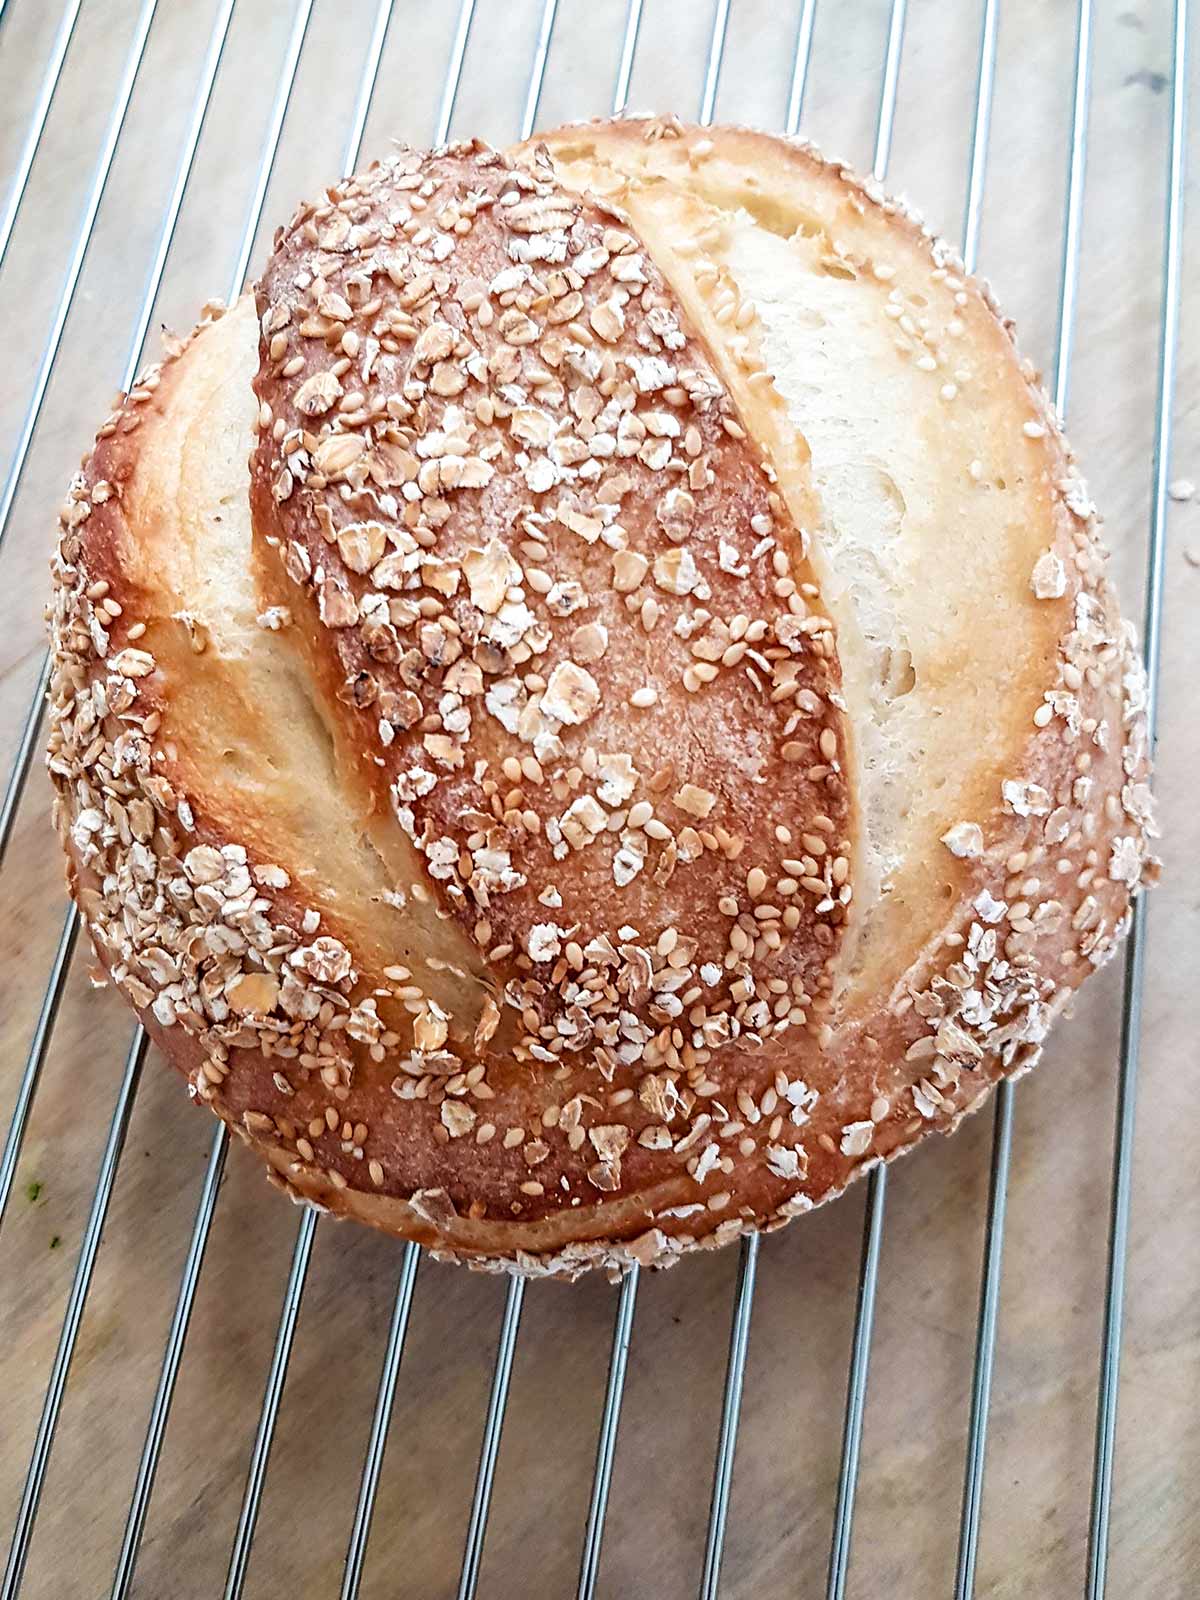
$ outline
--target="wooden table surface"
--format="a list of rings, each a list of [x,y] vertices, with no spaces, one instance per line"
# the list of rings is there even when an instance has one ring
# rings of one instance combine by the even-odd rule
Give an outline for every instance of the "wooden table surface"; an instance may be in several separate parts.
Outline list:
[[[1117,1600],[1195,1596],[1200,1578],[1200,1206],[1195,1178],[1199,823],[1200,497],[1170,507],[1158,781],[1168,875],[1151,903],[1109,1593]],[[1013,1166],[979,1564],[979,1595],[1057,1600],[1083,1588],[1122,983],[1119,961],[1093,983],[1016,1099]],[[990,1111],[892,1171],[848,1595],[913,1600],[952,1592],[992,1126]],[[23,1593],[54,1600],[107,1593],[213,1128],[152,1056],[141,1082],[46,1483]],[[1127,608],[1139,613],[1149,518],[1171,46],[1169,0],[1107,0],[1096,8],[1086,212],[1069,412],[1072,433],[1102,507]],[[119,379],[188,120],[217,0],[162,0],[0,561],[0,732],[6,767],[40,664],[46,564],[57,498]],[[864,1206],[863,1188],[763,1244],[722,1586],[730,1600],[823,1596]],[[230,1154],[133,1591],[163,1600],[220,1593],[299,1215],[238,1149]],[[385,1238],[320,1222],[245,1591],[255,1597],[336,1595],[401,1253]],[[0,1536],[14,1516],[131,1026],[120,999],[89,987],[82,949],[71,972],[0,1242]],[[737,1251],[642,1279],[600,1583],[606,1597],[691,1595],[700,1575]],[[437,1600],[454,1592],[505,1284],[426,1262],[421,1267],[361,1593],[372,1599]],[[479,1591],[489,1597],[573,1595],[616,1295],[604,1281],[528,1290]],[[1070,0],[1004,0],[980,257],[1033,358],[1048,365],[1054,349],[1076,21]],[[1,279],[0,463],[11,459],[137,15],[135,0],[87,0]],[[185,328],[205,297],[226,292],[292,16],[291,4],[241,0],[154,317]],[[912,0],[902,58],[890,180],[956,239],[966,190],[981,5]],[[43,775],[35,773],[4,870],[0,954],[0,1126],[6,1125],[65,909]],[[257,248],[298,197],[337,172],[374,12],[373,0],[317,0]],[[803,128],[829,151],[869,166],[887,25],[885,0],[821,0]],[[458,5],[397,0],[363,152],[430,136]],[[542,8],[537,0],[478,0],[454,126],[504,141],[515,135]],[[778,126],[785,115],[799,0],[733,0],[718,117]],[[625,0],[561,0],[540,113],[544,123],[606,110],[616,70]],[[709,0],[646,0],[631,104],[695,113],[713,11]],[[10,0],[0,28],[0,180],[8,184],[61,12],[58,0]],[[1200,477],[1198,350],[1196,162],[1189,206],[1174,478]]]

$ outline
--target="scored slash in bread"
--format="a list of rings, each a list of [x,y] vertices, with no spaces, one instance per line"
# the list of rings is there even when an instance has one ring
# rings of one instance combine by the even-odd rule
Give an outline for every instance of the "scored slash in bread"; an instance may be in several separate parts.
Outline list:
[[[205,321],[140,381],[103,429],[65,508],[55,573],[52,769],[70,882],[102,961],[194,1092],[263,1155],[291,1193],[477,1264],[570,1276],[594,1264],[655,1263],[786,1220],[979,1103],[996,1079],[1032,1064],[1053,1014],[1113,945],[1151,860],[1140,665],[1105,578],[1094,516],[1050,408],[982,287],[904,211],[807,147],[739,129],[696,130],[662,119],[568,127],[506,158],[476,143],[399,154],[334,188],[281,231],[256,295]]]

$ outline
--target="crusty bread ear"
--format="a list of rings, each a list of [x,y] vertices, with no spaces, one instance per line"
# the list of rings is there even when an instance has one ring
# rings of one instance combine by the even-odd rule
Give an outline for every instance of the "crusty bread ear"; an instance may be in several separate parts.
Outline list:
[[[1027,774],[1059,740],[1060,723],[1041,733],[1033,721],[1047,693],[1063,690],[1059,651],[1074,629],[1075,597],[1088,576],[1074,577],[1082,491],[1046,402],[982,285],[966,278],[951,252],[925,234],[913,217],[798,144],[744,130],[648,130],[636,121],[570,127],[542,137],[560,175],[572,188],[595,189],[625,207],[691,312],[717,320],[731,357],[722,372],[760,437],[772,438],[772,398],[807,445],[821,512],[812,555],[838,629],[844,688],[857,745],[866,831],[857,882],[858,942],[844,972],[843,1000],[853,1013],[893,987],[918,950],[946,926],[948,901],[969,876],[940,841],[949,830],[979,826],[990,847],[1004,832],[1003,782]],[[1101,590],[1109,635],[1119,637],[1115,599]]]
[[[793,1217],[980,1101],[994,1081],[1033,1062],[1051,1016],[1113,944],[1148,862],[1149,813],[1138,665],[1106,580],[1095,520],[1049,407],[982,288],[905,212],[802,146],[739,130],[688,130],[669,120],[566,128],[506,159],[476,144],[397,156],[303,208],[281,234],[255,298],[203,323],[106,423],[64,510],[55,575],[52,770],[72,886],[103,961],[194,1092],[264,1156],[288,1192],[482,1266],[561,1274],[672,1258]]]

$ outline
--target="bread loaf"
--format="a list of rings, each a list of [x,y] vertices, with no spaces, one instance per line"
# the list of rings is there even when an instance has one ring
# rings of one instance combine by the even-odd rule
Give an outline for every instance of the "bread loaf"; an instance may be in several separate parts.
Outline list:
[[[51,770],[70,883],[102,962],[171,1062],[292,1195],[478,1265],[560,1275],[654,1263],[784,1222],[980,1103],[996,1080],[1033,1064],[1053,1015],[1111,949],[1152,866],[1140,663],[1105,576],[1096,518],[1050,405],[982,285],[904,209],[805,146],[740,129],[690,130],[669,119],[569,127],[505,156],[475,142],[397,154],[303,206],[280,233],[257,289],[167,349],[103,426],[64,507],[54,572]]]

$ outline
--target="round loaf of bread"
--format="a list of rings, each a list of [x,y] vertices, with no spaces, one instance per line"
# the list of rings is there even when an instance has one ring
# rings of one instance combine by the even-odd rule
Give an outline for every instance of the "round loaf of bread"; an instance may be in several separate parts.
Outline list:
[[[1032,1065],[1053,1015],[1114,944],[1152,864],[1140,663],[1105,576],[1095,516],[1049,403],[982,285],[904,209],[805,146],[741,129],[688,129],[669,119],[574,126],[504,156],[477,143],[400,153],[331,189],[281,231],[254,295],[215,309],[142,378],[102,428],[64,507],[54,572],[51,770],[69,881],[103,964],[191,1090],[262,1156],[290,1194],[478,1265],[571,1276],[593,1265],[658,1264],[795,1216],[980,1103],[996,1080]]]

